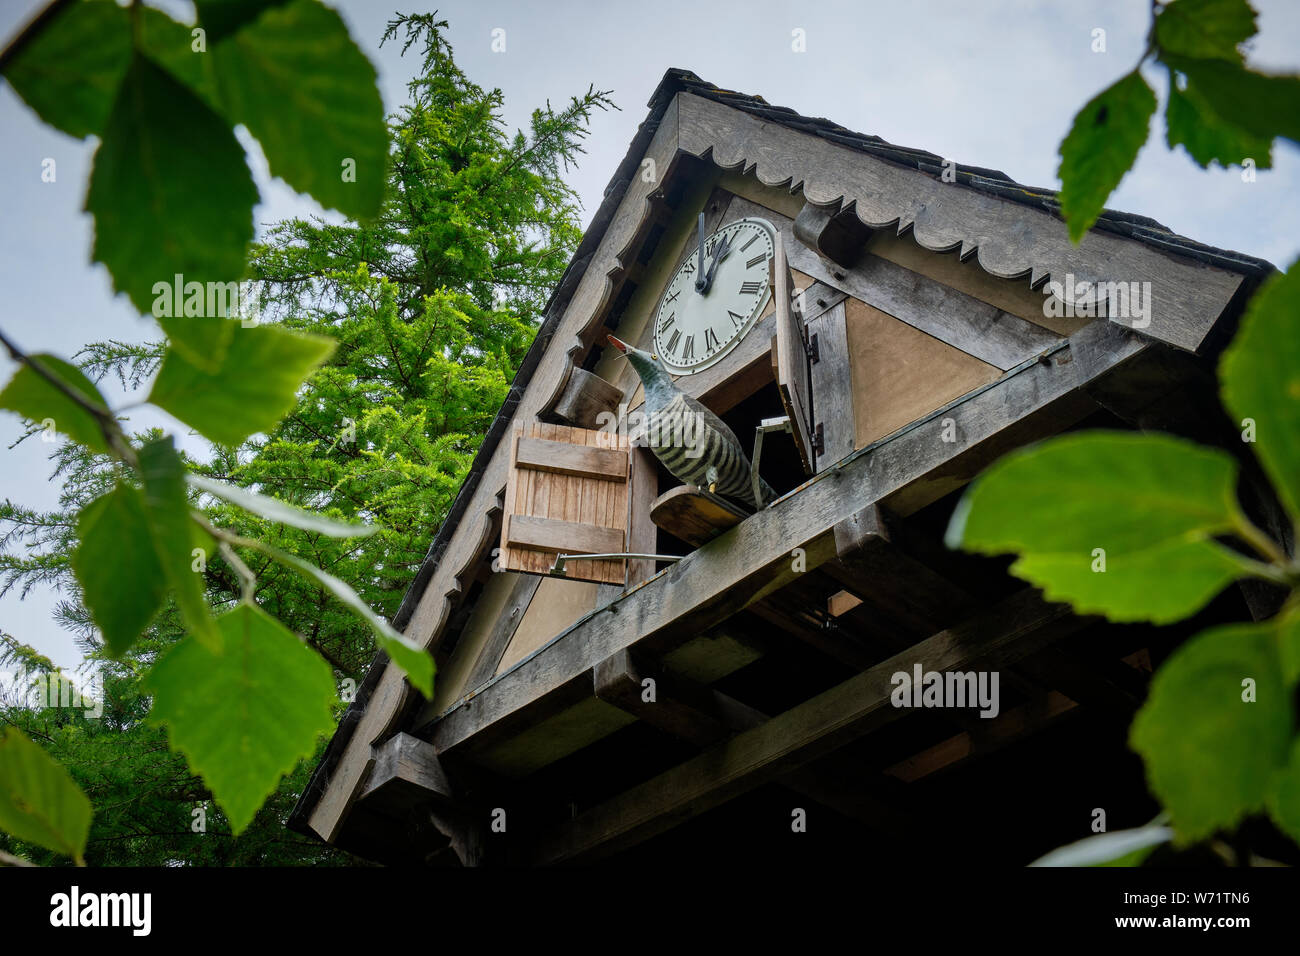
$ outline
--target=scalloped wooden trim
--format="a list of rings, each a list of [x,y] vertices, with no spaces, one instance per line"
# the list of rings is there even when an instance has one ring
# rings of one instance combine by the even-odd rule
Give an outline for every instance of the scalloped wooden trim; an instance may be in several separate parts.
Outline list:
[[[939,254],[957,249],[962,259],[973,257],[988,274],[1007,279],[1027,278],[1032,289],[1052,280],[1075,291],[1069,299],[1074,308],[1097,305],[1096,282],[1150,281],[1152,305],[1150,323],[1137,332],[1191,352],[1198,349],[1242,280],[1242,276],[1099,230],[1088,233],[1077,247],[1070,243],[1064,223],[1049,213],[956,184],[945,184],[918,170],[897,166],[866,153],[756,117],[700,96],[684,93],[678,95],[680,148],[691,155],[710,159],[722,168],[752,174],[764,185],[802,193],[806,201],[826,206],[852,207],[865,227],[911,234],[922,247]],[[1117,324],[1133,327],[1130,321],[1116,318]]]

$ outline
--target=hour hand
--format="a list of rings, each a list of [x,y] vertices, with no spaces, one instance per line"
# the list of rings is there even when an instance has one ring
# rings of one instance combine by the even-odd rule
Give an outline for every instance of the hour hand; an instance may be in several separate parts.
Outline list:
[[[704,284],[704,289],[706,293],[711,287],[716,269],[721,260],[725,258],[729,253],[731,249],[732,236],[729,234],[719,243],[715,250],[714,256],[710,264]]]

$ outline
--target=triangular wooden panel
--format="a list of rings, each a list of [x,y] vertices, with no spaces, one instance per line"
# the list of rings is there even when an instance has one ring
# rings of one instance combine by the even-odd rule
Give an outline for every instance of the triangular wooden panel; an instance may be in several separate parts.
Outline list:
[[[558,554],[594,554],[626,551],[630,479],[628,438],[611,432],[533,422],[527,429],[517,429],[511,439],[511,458],[505,498],[499,565],[502,570],[548,575]],[[567,559],[564,575],[569,579],[619,584],[625,583],[626,563],[623,559],[598,561]]]
[[[792,431],[805,473],[810,476],[815,473],[811,388],[811,377],[806,346],[805,326],[797,301],[792,298],[793,282],[781,235],[778,231],[775,238],[774,254],[771,260],[773,298],[776,313],[775,360],[778,387],[784,407],[792,423]]]
[[[856,447],[863,447],[924,416],[972,390],[993,381],[1001,375],[999,369],[949,345],[853,297],[846,300],[847,343],[852,357],[852,397]]]

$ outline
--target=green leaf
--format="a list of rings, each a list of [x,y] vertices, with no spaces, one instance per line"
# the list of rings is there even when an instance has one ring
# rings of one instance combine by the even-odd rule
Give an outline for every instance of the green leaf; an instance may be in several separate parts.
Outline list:
[[[73,858],[78,864],[82,863],[92,815],[91,803],[66,770],[15,727],[9,726],[0,738],[0,828],[21,840],[42,846]]]
[[[193,522],[185,489],[185,465],[173,445],[173,438],[169,435],[145,445],[139,454],[139,467],[144,489],[144,501],[150,532],[165,580],[171,585],[177,605],[189,632],[211,647],[216,647],[218,640],[215,625],[206,600],[203,574],[195,569]]]
[[[213,55],[223,103],[231,120],[245,125],[261,144],[272,172],[290,185],[354,219],[372,219],[379,211],[385,187],[388,136],[374,68],[352,40],[340,16],[315,0],[297,0],[269,10],[216,45]],[[346,160],[351,160],[355,175],[344,176]]]
[[[137,53],[126,74],[95,157],[85,207],[95,218],[94,260],[107,265],[116,290],[125,292],[141,312],[151,311],[158,288],[167,288],[178,274],[187,282],[227,282],[239,279],[245,271],[245,254],[253,233],[252,208],[258,194],[230,125],[170,74]]]
[[[184,753],[192,771],[201,776],[230,820],[234,833],[242,832],[283,775],[314,750],[317,738],[331,729],[335,688],[330,667],[312,650],[268,614],[251,605],[243,604],[216,620],[220,647],[214,652],[192,638],[183,639],[163,656],[145,679],[145,688],[155,696],[149,722],[166,726],[172,746]]]
[[[150,60],[167,71],[219,114],[222,108],[218,96],[212,57],[209,52],[195,50],[192,28],[180,23],[161,11],[150,7],[141,7],[140,40],[142,50]]]
[[[5,76],[19,96],[48,124],[76,138],[102,134],[131,56],[131,35],[127,11],[109,0],[93,0],[70,5],[45,26],[5,69]]]
[[[1292,726],[1290,694],[1284,683],[1272,624],[1233,624],[1198,634],[1177,650],[1155,674],[1148,698],[1131,727],[1130,744],[1144,757],[1149,787],[1171,814],[1179,844],[1191,843],[1234,826],[1245,816],[1263,808],[1273,786],[1274,777],[1286,761]],[[1245,701],[1244,679],[1254,680],[1254,702]]]
[[[195,0],[200,22],[208,30],[209,40],[213,42],[234,32],[255,19],[265,10],[282,5],[287,0]]]
[[[1233,164],[1242,165],[1245,159],[1253,159],[1257,168],[1264,169],[1271,168],[1272,138],[1255,136],[1220,118],[1193,86],[1189,85],[1186,90],[1180,91],[1171,77],[1169,100],[1166,107],[1166,138],[1170,149],[1182,144],[1196,163],[1203,168],[1216,161],[1225,168]]]
[[[1261,74],[1220,59],[1197,59],[1168,55],[1161,58],[1170,67],[1186,75],[1188,81],[1220,117],[1227,118],[1232,124],[1253,135],[1270,139],[1280,135],[1300,143],[1300,76]]]
[[[61,391],[31,367],[24,364],[0,393],[0,407],[14,412],[38,424],[52,418],[56,430],[96,453],[108,453],[109,447],[95,415]],[[76,367],[50,354],[39,354],[31,357],[47,371],[108,414],[107,404],[94,384]]]
[[[1136,866],[1156,847],[1170,841],[1174,835],[1173,829],[1158,822],[1143,827],[1093,835],[1049,852],[1028,865],[1035,867]]]
[[[1061,211],[1067,223],[1071,240],[1077,243],[1098,218],[1107,199],[1133,164],[1148,135],[1149,121],[1157,106],[1156,96],[1137,71],[1127,75],[1089,101],[1076,116],[1071,129],[1061,144],[1058,177],[1063,181],[1060,195]]]
[[[211,316],[192,317],[183,315],[158,317],[158,321],[167,336],[169,347],[184,358],[186,362],[206,372],[216,373],[221,367],[238,323]],[[170,301],[175,301],[174,288]]]
[[[1283,677],[1288,686],[1294,687],[1300,680],[1300,608],[1292,607],[1282,613],[1275,620]]]
[[[1293,519],[1300,520],[1300,271],[1294,263],[1289,272],[1272,278],[1251,299],[1238,332],[1219,363],[1219,376],[1223,402],[1238,423],[1248,418],[1256,424],[1253,449]]]
[[[348,584],[307,561],[262,542],[256,542],[253,546],[282,564],[295,569],[301,574],[317,582],[369,625],[376,636],[377,643],[390,659],[407,677],[411,684],[427,698],[432,699],[435,667],[431,654],[415,642],[395,630],[388,621],[374,611]]]
[[[214,442],[234,447],[252,434],[270,430],[294,404],[297,391],[310,371],[331,355],[335,343],[326,337],[302,335],[274,325],[241,328],[236,320],[224,320],[236,327],[219,368],[211,370],[194,365],[176,348],[168,350],[148,400],[177,417]]]
[[[1022,556],[1009,570],[1043,589],[1048,600],[1069,601],[1079,613],[1101,613],[1114,620],[1165,623],[1191,615],[1241,572],[1237,558],[1209,538],[1232,528],[1235,500],[1236,464],[1227,454],[1165,435],[1100,432],[1080,433],[1051,440],[1002,458],[977,479],[955,512],[948,533],[948,545],[989,554],[1016,552]]]
[[[1300,737],[1293,744],[1289,760],[1275,778],[1268,802],[1270,815],[1277,826],[1300,844]]]
[[[335,520],[320,514],[301,509],[272,497],[262,495],[242,487],[192,474],[188,476],[190,484],[201,490],[226,500],[270,520],[332,537],[347,538],[368,536],[380,530],[378,526]]]
[[[84,601],[103,637],[110,654],[118,658],[130,648],[149,625],[166,597],[166,579],[149,528],[143,495],[131,485],[118,484],[113,491],[95,500],[82,511],[78,520],[79,543],[71,559],[72,568],[82,587]]]
[[[1240,63],[1243,58],[1237,46],[1256,34],[1255,13],[1246,0],[1178,0],[1161,8],[1155,20],[1155,34],[1157,43],[1162,50],[1190,57],[1217,58]]]

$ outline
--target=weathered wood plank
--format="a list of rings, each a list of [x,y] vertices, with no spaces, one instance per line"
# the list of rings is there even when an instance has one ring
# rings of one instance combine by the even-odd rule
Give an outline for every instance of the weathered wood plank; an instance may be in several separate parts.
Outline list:
[[[847,337],[845,305],[842,301],[808,323],[808,334],[816,337],[818,360],[811,365],[811,377],[815,425],[820,427],[823,446],[816,458],[816,470],[841,460],[854,450],[856,436],[851,358]]]
[[[1061,337],[1050,331],[880,257],[868,254],[861,258],[858,265],[829,276],[830,282],[870,305],[1003,371],[1010,369],[1059,342]],[[795,256],[791,264],[806,271],[815,267],[805,259],[809,254],[804,252],[803,256]]]
[[[1041,698],[1020,705],[987,722],[989,726],[977,734],[969,731],[962,732],[887,768],[884,773],[899,780],[910,783],[1008,745],[1042,729],[1077,708],[1078,704],[1069,697],[1056,691],[1050,691]]]
[[[811,378],[805,341],[805,328],[799,305],[792,297],[792,282],[783,239],[779,232],[775,238],[774,255],[770,261],[771,281],[776,320],[775,349],[778,388],[785,408],[792,424],[792,432],[806,475],[815,473],[814,425],[811,404]]]
[[[518,468],[548,472],[556,474],[595,478],[614,481],[626,481],[628,476],[628,456],[625,449],[604,448],[521,436],[518,440],[516,463]]]
[[[1060,635],[1060,629],[1044,627],[1068,614],[1065,605],[1045,605],[1034,590],[1026,589],[962,625],[940,633],[759,726],[739,734],[692,759],[589,810],[567,824],[538,838],[531,862],[544,865],[590,859],[633,845],[822,756],[909,712],[890,705],[894,673],[911,671],[916,663],[928,671],[951,671],[991,657],[1001,662],[1011,661]]]
[[[430,738],[440,753],[463,747],[480,735],[508,734],[528,721],[529,711],[554,689],[579,680],[598,662],[621,649],[652,641],[676,639],[712,626],[801,574],[792,555],[800,548],[806,570],[834,557],[833,527],[874,502],[883,502],[904,516],[967,482],[1010,446],[1055,433],[1094,406],[1090,401],[1076,402],[1081,369],[1099,373],[1145,350],[1147,343],[1107,323],[1095,323],[1072,337],[1069,351],[1081,357],[1090,352],[1105,353],[1079,361],[1034,362],[943,411],[952,420],[957,441],[940,440],[946,426],[936,414],[878,444],[862,449],[704,546],[620,600],[585,617],[540,652],[496,680],[474,698],[473,707],[455,706],[433,725]]]
[[[704,685],[663,673],[662,669],[637,661],[628,651],[622,651],[596,666],[593,675],[596,695],[659,730],[700,747],[713,745],[737,732],[759,726],[770,719],[767,714]],[[907,816],[876,795],[890,784],[880,774],[853,758],[837,754],[813,765],[801,767],[777,778],[778,783],[873,828],[884,829],[900,826]],[[647,679],[653,682],[654,700],[647,700]]]
[[[465,690],[472,691],[483,685],[496,673],[498,666],[542,580],[541,576],[518,574],[502,611],[493,623],[492,628],[464,685]]]
[[[453,787],[432,746],[406,733],[398,733],[376,748],[373,767],[361,796],[367,803],[379,806],[387,813],[394,814],[418,803],[433,800],[449,803],[453,798]]]
[[[590,554],[618,552],[623,550],[624,533],[621,529],[609,528],[529,515],[511,515],[506,518],[505,542],[509,548],[520,548],[555,554],[561,553]]]

